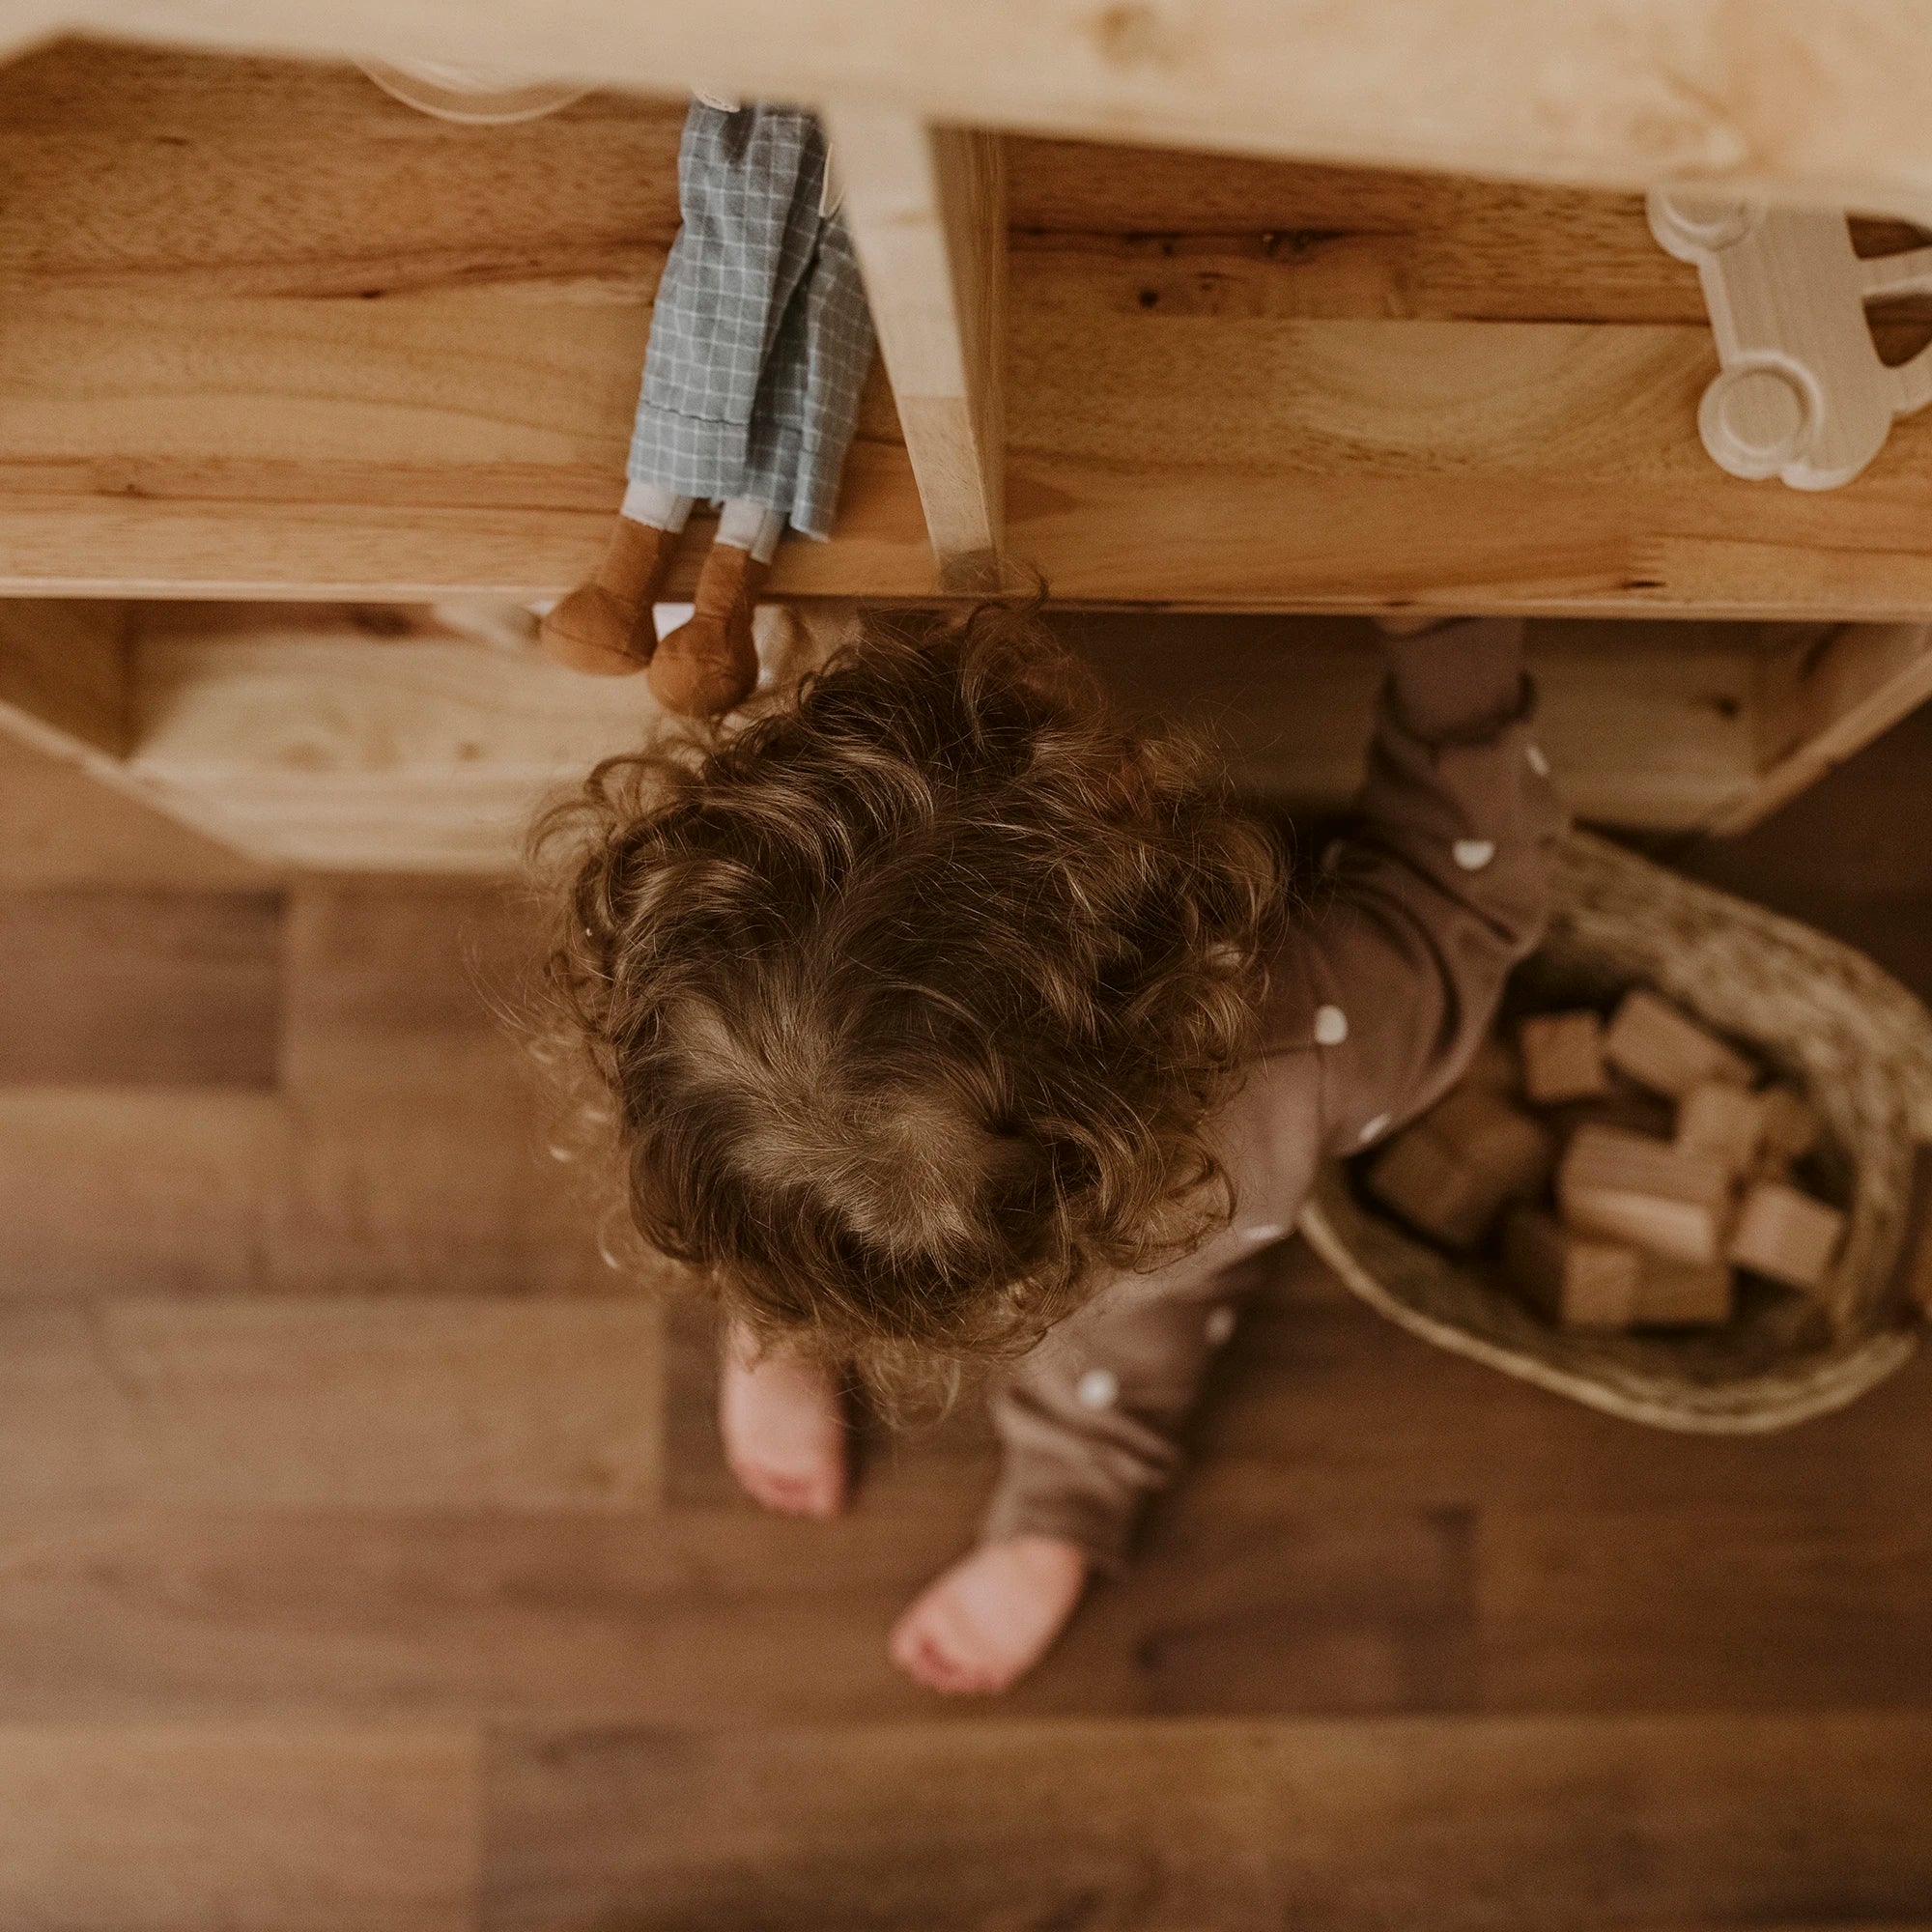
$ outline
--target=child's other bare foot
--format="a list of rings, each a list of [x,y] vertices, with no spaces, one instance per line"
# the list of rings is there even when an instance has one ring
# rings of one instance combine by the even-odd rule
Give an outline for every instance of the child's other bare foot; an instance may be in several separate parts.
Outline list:
[[[951,1693],[992,1693],[1009,1688],[1044,1657],[1070,1619],[1089,1578],[1090,1559],[1078,1546],[1057,1539],[1029,1535],[981,1546],[932,1583],[901,1617],[890,1638],[890,1655],[898,1667],[928,1688]]]
[[[847,1487],[847,1440],[843,1401],[833,1373],[822,1364],[781,1352],[757,1353],[756,1344],[735,1327],[725,1339],[720,1392],[720,1427],[727,1463],[744,1489],[757,1501],[774,1511],[823,1519],[837,1515],[844,1504]]]

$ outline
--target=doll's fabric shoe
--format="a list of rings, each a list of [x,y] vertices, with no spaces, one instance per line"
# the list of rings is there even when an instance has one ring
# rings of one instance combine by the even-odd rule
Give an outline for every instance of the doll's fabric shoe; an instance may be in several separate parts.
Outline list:
[[[661,528],[619,517],[596,578],[561,599],[542,620],[539,636],[544,650],[555,662],[582,672],[596,675],[629,675],[644,669],[654,654],[656,639],[652,611],[676,548],[677,536]]]
[[[661,642],[648,669],[651,690],[668,710],[684,716],[708,717],[726,713],[747,698],[756,684],[759,671],[752,620],[771,566],[756,560],[749,551],[714,541],[702,568],[696,593],[694,616]]]

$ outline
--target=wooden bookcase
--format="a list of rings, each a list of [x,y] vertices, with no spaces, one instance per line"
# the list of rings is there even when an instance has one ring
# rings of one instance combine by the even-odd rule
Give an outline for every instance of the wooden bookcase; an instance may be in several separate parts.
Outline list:
[[[888,9],[818,0],[685,10],[329,10],[326,42],[400,53],[434,44],[669,90],[684,72],[826,104],[884,343],[834,542],[785,546],[774,589],[792,601],[948,598],[1036,570],[1066,605],[1116,608],[1089,641],[1179,706],[1236,720],[1236,765],[1273,791],[1325,798],[1350,778],[1370,656],[1347,629],[1255,614],[1409,608],[1670,619],[1615,646],[1557,627],[1538,642],[1552,724],[1582,810],[1618,823],[1690,827],[1747,823],[1932,691],[1918,621],[1932,615],[1932,417],[1903,422],[1870,472],[1825,497],[1723,476],[1695,440],[1694,401],[1715,365],[1693,272],[1655,247],[1634,185],[1690,171],[1912,213],[1932,175],[1932,135],[1911,121],[1903,7],[1768,6],[1747,86],[1721,8],[1592,0],[1511,32],[1501,4],[1364,6],[1352,30],[1297,6]],[[257,851],[305,863],[495,867],[507,854],[494,816],[637,727],[637,693],[578,686],[423,617],[383,641],[351,606],[554,594],[592,564],[615,503],[654,283],[674,228],[679,96],[606,92],[523,127],[460,128],[412,115],[345,64],[58,41],[0,71],[0,700],[14,723]],[[96,6],[81,25],[319,53],[314,10],[176,4]],[[1747,616],[1877,627],[1746,640],[1708,620]],[[1372,60],[1375,19],[1407,34],[1404,59]],[[1473,101],[1470,61],[1515,49]],[[1858,128],[1829,111],[1863,82]]]

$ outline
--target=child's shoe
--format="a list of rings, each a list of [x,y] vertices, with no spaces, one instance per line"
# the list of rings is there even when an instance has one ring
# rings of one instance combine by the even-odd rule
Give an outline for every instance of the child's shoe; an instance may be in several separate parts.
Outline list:
[[[749,550],[714,542],[704,561],[696,589],[693,618],[662,640],[648,669],[651,690],[668,710],[684,716],[710,717],[728,712],[750,696],[757,681],[758,666],[752,622],[770,566],[754,558]]]

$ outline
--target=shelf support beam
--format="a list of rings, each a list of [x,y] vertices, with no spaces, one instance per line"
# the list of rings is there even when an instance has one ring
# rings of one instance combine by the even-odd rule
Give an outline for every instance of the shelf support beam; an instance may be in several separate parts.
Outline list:
[[[978,130],[931,126],[909,114],[835,106],[825,116],[853,240],[860,259],[943,587],[956,592],[998,589],[1004,540],[1007,206],[1004,160],[999,136]]]
[[[0,728],[43,752],[99,774],[118,769],[129,747],[129,638],[131,606],[121,600],[60,601],[0,598]]]
[[[1932,696],[1932,623],[1846,624],[1767,660],[1759,671],[1755,711],[1761,747],[1761,766],[1752,785],[1710,823],[1712,835],[1728,837],[1745,832],[1809,788]]]

